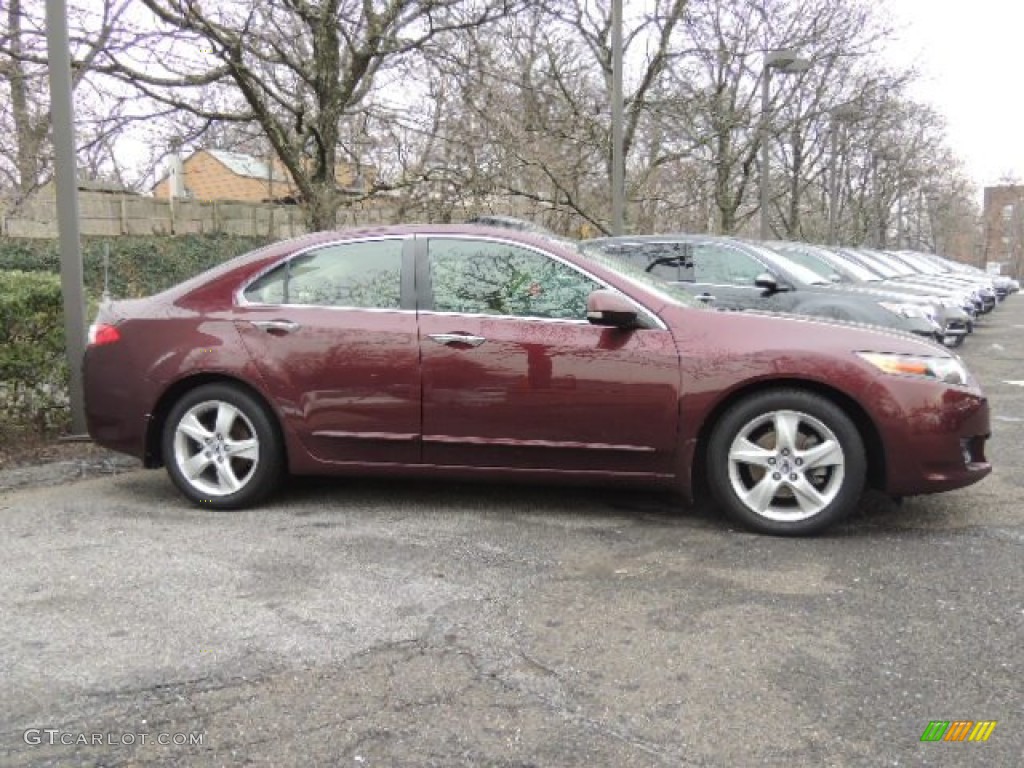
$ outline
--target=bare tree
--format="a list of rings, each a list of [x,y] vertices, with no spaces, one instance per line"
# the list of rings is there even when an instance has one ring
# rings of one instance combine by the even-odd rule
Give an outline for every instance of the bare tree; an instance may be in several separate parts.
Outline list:
[[[371,102],[375,91],[398,85],[389,79],[397,64],[408,60],[436,37],[483,26],[513,11],[513,0],[437,0],[427,3],[410,0],[263,0],[257,3],[229,0],[208,6],[192,0],[141,0],[159,34],[148,51],[137,50],[105,56],[102,67],[150,98],[209,121],[258,123],[303,197],[309,225],[318,229],[333,227],[341,200],[336,179],[339,149],[343,142],[342,123]]]
[[[49,180],[52,174],[52,153],[49,142],[50,118],[45,32],[44,3],[40,0],[7,0],[0,26],[0,175],[21,199]],[[112,149],[115,141],[133,117],[133,106],[127,98],[107,92],[95,76],[92,68],[98,56],[114,45],[114,32],[128,8],[130,0],[103,0],[97,3],[70,4],[68,12],[73,61],[73,84],[76,102],[76,129],[78,134],[81,165],[88,173],[117,175],[120,169]]]

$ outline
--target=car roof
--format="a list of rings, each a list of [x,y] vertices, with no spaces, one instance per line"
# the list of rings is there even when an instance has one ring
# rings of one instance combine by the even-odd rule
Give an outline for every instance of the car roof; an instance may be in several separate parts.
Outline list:
[[[735,237],[724,235],[678,233],[663,233],[660,234],[624,235],[594,238],[581,242],[585,243],[646,242],[655,243],[659,242],[688,241],[735,243],[743,243],[744,241]]]

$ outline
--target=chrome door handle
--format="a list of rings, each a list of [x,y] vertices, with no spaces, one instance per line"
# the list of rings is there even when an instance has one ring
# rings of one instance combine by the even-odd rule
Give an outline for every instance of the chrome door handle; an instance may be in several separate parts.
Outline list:
[[[442,333],[438,334],[431,334],[427,337],[439,344],[448,345],[457,343],[464,344],[475,347],[479,346],[487,340],[484,337],[469,335],[450,333]]]
[[[267,320],[263,321],[253,320],[250,324],[268,333],[278,332],[287,334],[299,330],[301,325],[292,321],[282,320]]]
[[[708,293],[703,293],[695,296],[696,299],[703,302],[712,302],[715,300],[715,296]]]

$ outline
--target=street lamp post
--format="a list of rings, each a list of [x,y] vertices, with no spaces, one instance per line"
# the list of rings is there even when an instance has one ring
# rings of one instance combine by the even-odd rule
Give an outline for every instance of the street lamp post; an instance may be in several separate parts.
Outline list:
[[[828,243],[832,245],[838,244],[838,223],[840,207],[840,188],[838,168],[838,160],[840,149],[840,130],[842,126],[860,118],[862,111],[856,104],[846,103],[831,109],[831,145],[829,159],[829,195],[828,218]]]
[[[770,239],[769,216],[770,174],[769,166],[770,158],[769,138],[771,133],[769,123],[771,70],[775,69],[784,74],[794,74],[806,71],[811,65],[811,61],[801,57],[792,49],[769,51],[765,56],[761,76],[761,121],[760,130],[761,152],[760,185],[760,239],[765,240]]]
[[[625,168],[623,138],[624,109],[623,100],[623,29],[622,0],[612,0],[612,102],[611,106],[612,148],[611,190],[612,204],[612,235],[620,236],[624,233],[625,210]]]

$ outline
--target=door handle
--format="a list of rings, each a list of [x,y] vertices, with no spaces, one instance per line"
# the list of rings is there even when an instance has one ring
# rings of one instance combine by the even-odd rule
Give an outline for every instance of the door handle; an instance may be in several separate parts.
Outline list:
[[[452,333],[440,333],[438,334],[430,334],[428,338],[435,342],[443,345],[458,344],[463,344],[475,347],[479,346],[487,340],[484,337],[471,335]]]
[[[256,327],[268,333],[287,334],[291,333],[300,329],[301,325],[292,321],[284,320],[255,320],[250,323]]]
[[[709,303],[715,301],[715,296],[709,293],[705,292],[695,296],[696,299],[702,302]]]

